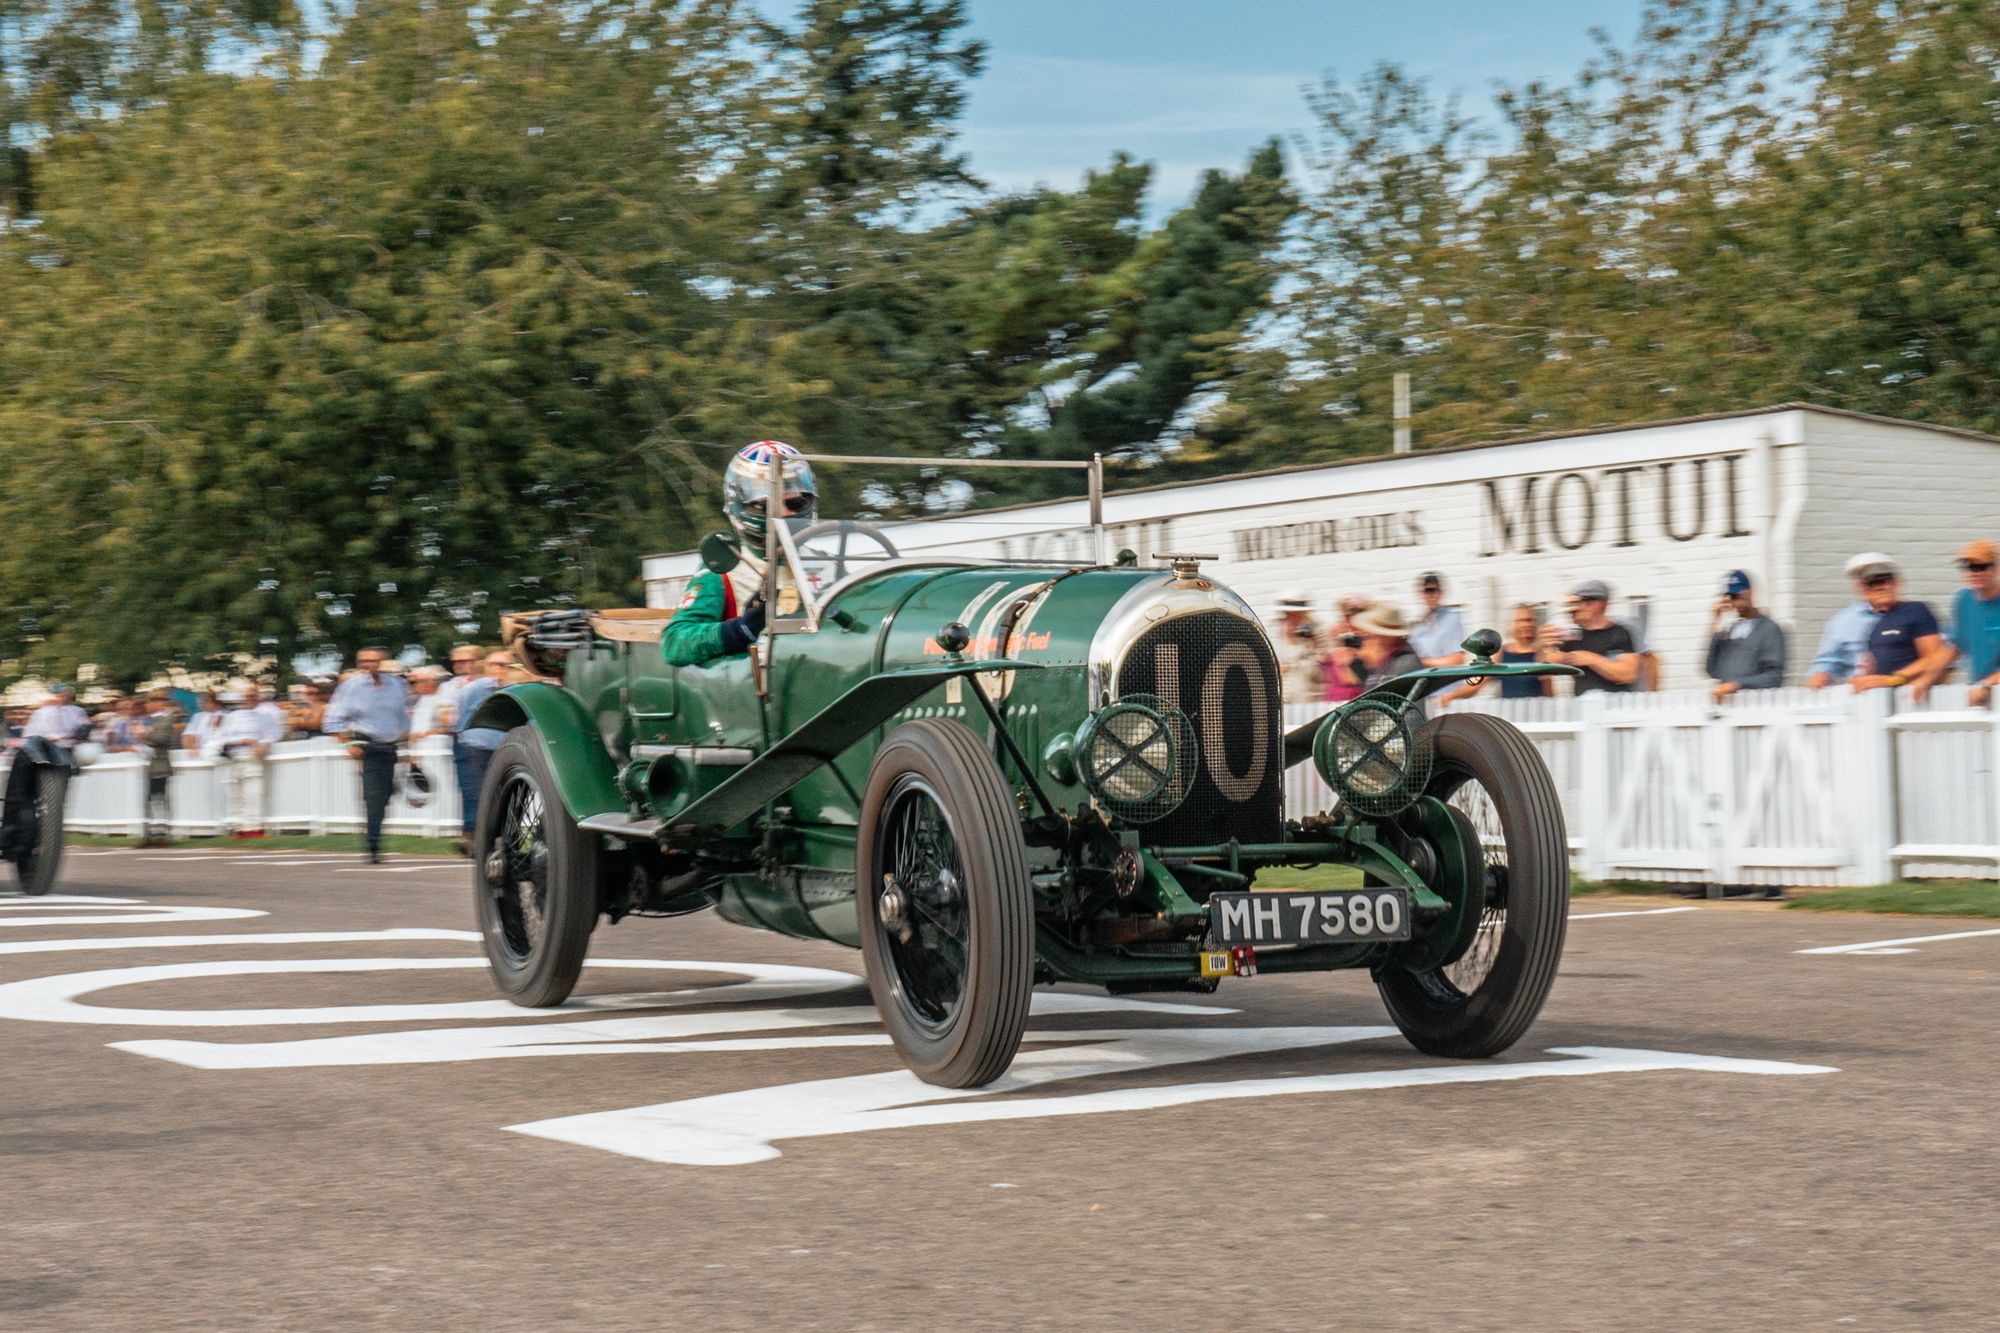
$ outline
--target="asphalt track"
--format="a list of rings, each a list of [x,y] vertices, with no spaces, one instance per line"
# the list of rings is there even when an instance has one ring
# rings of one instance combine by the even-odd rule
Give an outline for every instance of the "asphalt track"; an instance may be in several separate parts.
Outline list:
[[[1990,1327],[2000,1246],[1999,936],[1992,923],[1808,914],[1734,903],[1662,911],[1663,899],[1578,899],[1561,977],[1539,1025],[1502,1060],[1460,1065],[1419,1056],[1393,1034],[1366,976],[1258,977],[1154,1009],[1070,990],[1039,1013],[1015,1081],[980,1095],[939,1096],[903,1074],[852,984],[859,955],[746,931],[706,916],[599,928],[593,958],[711,965],[588,968],[574,1009],[539,1017],[497,1004],[476,952],[463,863],[267,854],[71,854],[62,893],[95,901],[0,899],[0,1328],[675,1328]],[[1800,952],[1888,942],[1890,951]]]

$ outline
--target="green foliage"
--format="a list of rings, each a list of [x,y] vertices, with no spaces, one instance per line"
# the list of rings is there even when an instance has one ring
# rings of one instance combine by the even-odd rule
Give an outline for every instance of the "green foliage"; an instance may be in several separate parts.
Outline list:
[[[1378,70],[1352,92],[1330,82],[1314,102],[1322,133],[1309,161],[1308,218],[1296,245],[1269,257],[1287,293],[1272,315],[1246,325],[1218,350],[1211,370],[1231,391],[1184,461],[1206,471],[1379,450],[1390,435],[1389,391],[1395,371],[1412,375],[1415,440],[1434,445],[1795,400],[2000,430],[2000,322],[1994,313],[2000,273],[1990,185],[2000,167],[2000,128],[1989,92],[2000,73],[2000,7],[1949,0],[1837,0],[1796,15],[1773,0],[1655,0],[1629,49],[1610,44],[1569,84],[1530,84],[1501,94],[1499,134],[1479,138],[1458,111],[1394,69]],[[1804,93],[1784,97],[1783,70]]]

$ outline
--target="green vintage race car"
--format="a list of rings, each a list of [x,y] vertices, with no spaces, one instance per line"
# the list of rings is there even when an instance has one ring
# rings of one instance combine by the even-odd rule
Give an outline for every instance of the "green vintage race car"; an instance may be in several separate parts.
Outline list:
[[[1002,1076],[1019,1048],[1035,984],[1085,983],[1116,991],[1213,990],[1223,976],[1368,968],[1397,1026],[1426,1053],[1480,1058],[1509,1048],[1536,1017],[1556,973],[1565,934],[1568,876],[1564,821],[1552,780],[1527,739],[1506,721],[1472,713],[1426,721],[1419,700],[1464,677],[1573,670],[1493,662],[1499,636],[1484,630],[1466,641],[1472,665],[1409,674],[1286,733],[1275,654],[1251,608],[1182,555],[1149,570],[1132,558],[1064,565],[901,557],[865,523],[773,524],[764,557],[771,612],[758,652],[697,667],[666,666],[658,642],[669,612],[550,612],[522,619],[517,648],[545,679],[494,694],[473,723],[507,729],[482,790],[474,852],[477,910],[494,978],[521,1005],[558,1005],[572,991],[598,920],[709,909],[743,925],[860,948],[875,1005],[907,1066],[930,1083],[976,1087]],[[1258,878],[1276,867],[1354,867],[1359,888],[1259,891]],[[1310,761],[1341,799],[1329,810],[1286,810],[1285,769]],[[725,570],[744,556],[719,537],[703,544],[709,568]]]

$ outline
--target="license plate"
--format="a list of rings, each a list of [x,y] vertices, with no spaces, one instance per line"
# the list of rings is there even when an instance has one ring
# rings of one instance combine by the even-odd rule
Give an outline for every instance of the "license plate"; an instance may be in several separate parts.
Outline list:
[[[1303,893],[1267,892],[1215,892],[1208,900],[1209,918],[1216,941],[1223,945],[1311,944],[1403,940],[1411,937],[1408,891],[1398,888],[1371,888],[1351,891]]]

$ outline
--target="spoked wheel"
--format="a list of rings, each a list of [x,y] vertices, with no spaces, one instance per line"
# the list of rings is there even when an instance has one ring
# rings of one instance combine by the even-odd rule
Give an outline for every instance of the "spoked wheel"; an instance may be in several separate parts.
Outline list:
[[[475,830],[474,863],[476,906],[485,950],[496,984],[513,1002],[527,1007],[553,1007],[567,998],[579,977],[597,916],[598,844],[596,836],[578,827],[562,803],[538,736],[529,727],[514,728],[496,751],[481,793]]]
[[[874,1002],[908,1068],[926,1082],[951,1087],[981,1086],[1005,1073],[1019,1047],[1028,1012],[1034,957],[1031,884],[1013,795],[976,733],[953,719],[922,719],[897,728],[876,754],[862,806],[857,861],[857,907],[865,968]]]
[[[17,834],[21,851],[15,864],[20,889],[25,895],[38,896],[47,894],[56,883],[62,855],[65,800],[69,774],[58,766],[34,765],[35,772],[23,776],[21,821]],[[28,762],[17,758],[16,763]]]
[[[1552,779],[1527,738],[1508,722],[1486,715],[1462,713],[1430,724],[1437,761],[1425,792],[1450,806],[1460,829],[1483,850],[1474,890],[1481,895],[1479,925],[1460,951],[1436,966],[1416,970],[1392,959],[1376,970],[1376,979],[1391,1016],[1412,1044],[1430,1054],[1471,1058],[1494,1055],[1516,1043],[1535,1019],[1555,978],[1566,933],[1568,902],[1567,842],[1562,812]]]

